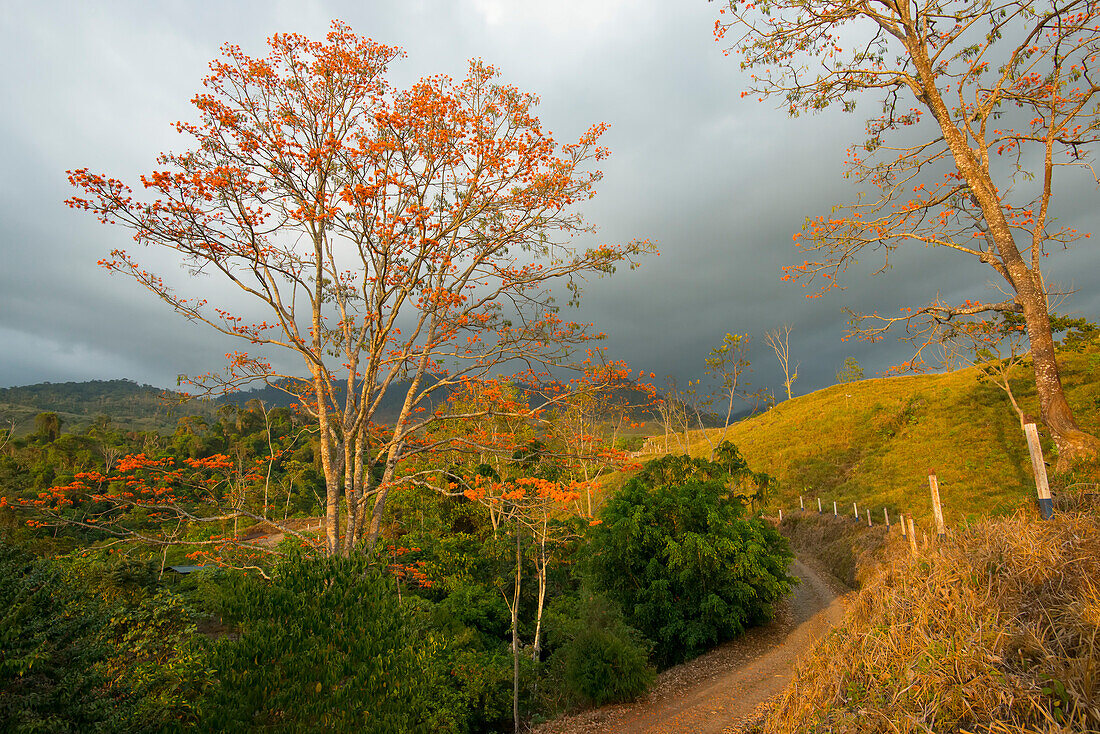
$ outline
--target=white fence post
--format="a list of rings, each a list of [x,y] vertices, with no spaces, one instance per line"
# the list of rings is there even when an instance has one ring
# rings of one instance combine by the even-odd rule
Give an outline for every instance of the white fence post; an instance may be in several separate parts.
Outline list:
[[[1046,469],[1036,425],[1032,422],[1024,425],[1037,488],[1038,501],[1043,519],[1051,519],[1053,515],[1053,505],[1048,483]]]
[[[938,480],[933,470],[930,470],[928,479],[930,488],[937,533],[938,538],[942,540],[946,534],[941,504]]]

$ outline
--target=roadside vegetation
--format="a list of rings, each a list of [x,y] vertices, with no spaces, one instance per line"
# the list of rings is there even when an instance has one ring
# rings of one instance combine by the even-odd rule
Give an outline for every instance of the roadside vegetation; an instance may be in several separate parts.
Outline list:
[[[1078,492],[1064,496],[1054,520],[1040,522],[1032,512],[1021,511],[1005,517],[983,519],[953,530],[945,541],[931,543],[914,556],[896,529],[879,549],[877,563],[860,565],[861,589],[851,602],[843,626],[830,633],[798,667],[795,679],[756,731],[770,734],[781,732],[1082,732],[1100,729],[1100,691],[1096,672],[1100,667],[1097,625],[1100,613],[1100,508],[1094,495]],[[841,524],[815,515],[783,523],[804,538],[808,526]],[[869,533],[848,521],[853,546],[862,544]]]
[[[499,732],[579,708],[635,698],[646,693],[657,671],[767,620],[790,587],[787,542],[751,509],[767,476],[751,470],[731,444],[722,445],[717,462],[671,456],[652,462],[618,492],[596,495],[594,517],[580,511],[593,499],[563,490],[573,472],[554,436],[529,437],[513,455],[461,456],[436,452],[459,492],[413,483],[395,489],[385,517],[383,542],[340,559],[314,553],[323,485],[315,443],[290,410],[254,404],[221,408],[213,419],[182,417],[174,435],[119,430],[107,419],[70,434],[57,414],[43,414],[27,436],[0,435],[0,628],[0,729],[13,732],[226,730],[327,731],[360,727],[373,731]],[[201,468],[209,491],[233,492],[243,514],[212,523],[165,523],[156,501],[119,505],[106,495],[162,491],[164,477],[150,471],[193,464]],[[123,480],[103,480],[103,493],[69,490],[78,476],[136,462],[142,465]],[[301,535],[281,534],[249,514],[271,516]],[[636,570],[642,585],[623,586],[621,571]],[[176,508],[196,500],[176,485]]]

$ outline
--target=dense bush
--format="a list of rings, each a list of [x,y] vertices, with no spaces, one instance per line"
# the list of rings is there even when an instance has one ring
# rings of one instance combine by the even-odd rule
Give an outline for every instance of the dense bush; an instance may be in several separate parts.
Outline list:
[[[783,536],[760,518],[746,518],[743,503],[733,486],[738,481],[722,465],[684,457],[666,457],[650,463],[608,502],[592,535],[592,566],[596,582],[624,609],[628,622],[655,642],[655,660],[661,668],[680,662],[772,616],[774,604],[787,594],[793,580],[787,572],[792,555]]]
[[[579,596],[563,598],[550,613],[551,643],[557,648],[548,662],[550,681],[564,700],[564,708],[579,705],[601,705],[614,702],[633,700],[645,694],[654,680],[655,672],[648,659],[650,645],[639,632],[626,623],[618,606],[594,592],[583,590]]]
[[[332,731],[433,731],[434,690],[442,687],[433,660],[441,644],[432,634],[417,635],[389,583],[362,555],[347,559],[289,560],[280,565],[272,582],[245,575],[230,578],[221,603],[224,617],[241,628],[238,639],[222,638],[215,647],[211,662],[217,670],[217,683],[205,697],[202,726],[211,730]]]
[[[152,732],[175,728],[193,721],[193,707],[206,680],[205,655],[195,640],[189,614],[180,599],[169,592],[114,585],[114,568],[75,560],[54,561],[35,557],[23,550],[0,541],[0,732]]]

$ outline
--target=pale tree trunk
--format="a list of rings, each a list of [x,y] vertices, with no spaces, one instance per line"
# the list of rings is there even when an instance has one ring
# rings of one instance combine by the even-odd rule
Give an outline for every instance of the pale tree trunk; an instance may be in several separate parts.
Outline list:
[[[331,556],[339,553],[339,524],[340,482],[333,453],[333,437],[329,423],[330,417],[325,401],[324,384],[320,372],[315,372],[313,381],[317,407],[319,434],[319,447],[321,454],[322,469],[325,479],[326,487],[324,528],[326,553]]]
[[[397,462],[397,455],[403,447],[403,439],[399,438],[390,448],[382,478],[377,488],[367,538],[367,550],[372,549],[380,537],[388,489],[394,476]]]
[[[358,486],[357,493],[357,506],[355,518],[355,537],[356,541],[364,537],[366,526],[365,519],[367,515],[367,501],[370,493],[371,485],[370,469],[364,466],[365,438],[361,433],[357,438],[355,458],[355,475]]]
[[[710,436],[704,424],[700,410],[697,407],[695,410],[697,421],[699,425],[700,431],[707,443],[709,448],[709,454],[708,461],[714,461],[717,446],[714,441]]]
[[[536,567],[538,586],[538,595],[536,617],[536,625],[534,633],[532,658],[535,663],[539,662],[541,655],[541,623],[547,587],[547,572],[548,560],[546,550],[546,542],[547,524],[544,516],[542,534],[540,541],[539,553],[536,562]]]
[[[522,567],[521,535],[517,522],[516,533],[516,566],[514,596],[511,605],[511,622],[513,665],[513,709],[514,731],[519,733],[519,685],[520,681],[518,625],[518,607],[520,598]]]
[[[366,550],[372,550],[380,535],[388,491],[396,472],[396,468],[401,452],[404,448],[405,434],[408,421],[413,411],[415,399],[429,362],[430,353],[425,352],[420,359],[417,369],[408,389],[400,412],[398,416],[388,452],[383,476],[377,488],[371,520],[366,541]],[[436,336],[434,324],[426,337],[429,342],[435,341]]]
[[[352,468],[345,480],[346,491],[347,523],[345,546],[345,556],[351,554],[362,535],[364,509],[363,438],[361,431],[356,437],[348,461]]]

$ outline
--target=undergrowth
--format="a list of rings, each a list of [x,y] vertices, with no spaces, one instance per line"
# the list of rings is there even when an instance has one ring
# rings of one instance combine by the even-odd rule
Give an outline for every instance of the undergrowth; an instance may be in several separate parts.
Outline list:
[[[1046,523],[1028,512],[974,522],[913,555],[896,530],[884,541],[882,562],[862,580],[862,588],[851,603],[843,627],[834,630],[797,668],[795,679],[758,729],[767,734],[782,732],[963,732],[972,733],[1100,731],[1100,515],[1093,499],[1087,497]],[[793,525],[803,536],[809,528]]]

